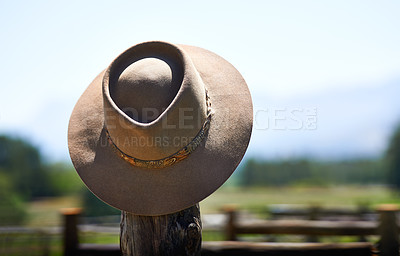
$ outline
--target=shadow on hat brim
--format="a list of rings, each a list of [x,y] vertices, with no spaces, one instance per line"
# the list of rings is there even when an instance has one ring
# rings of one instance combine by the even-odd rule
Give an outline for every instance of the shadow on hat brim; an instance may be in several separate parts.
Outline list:
[[[68,131],[68,142],[71,159],[79,175],[86,185],[95,195],[108,204],[119,209],[139,215],[153,216],[167,214],[182,210],[195,204],[207,197],[217,189],[229,178],[240,162],[247,148],[251,135],[253,118],[251,97],[247,85],[238,71],[228,62],[221,57],[207,50],[193,46],[177,45],[188,54],[201,77],[209,94],[213,111],[210,127],[207,135],[202,142],[188,158],[169,167],[158,169],[146,169],[135,167],[123,160],[108,143],[104,127],[102,88],[102,80],[104,72],[98,75],[81,96],[76,105],[71,116]]]

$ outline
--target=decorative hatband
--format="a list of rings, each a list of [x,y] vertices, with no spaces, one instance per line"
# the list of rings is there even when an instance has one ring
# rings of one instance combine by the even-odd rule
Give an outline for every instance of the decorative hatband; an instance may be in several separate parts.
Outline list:
[[[155,160],[144,160],[136,158],[125,153],[120,149],[115,144],[112,140],[109,133],[105,128],[107,137],[109,143],[115,150],[118,155],[123,159],[132,165],[136,167],[157,169],[164,168],[170,166],[187,158],[200,144],[205,137],[209,129],[211,120],[211,116],[212,112],[210,99],[207,90],[206,91],[207,117],[201,129],[191,142],[184,147],[180,150],[173,154],[167,157],[161,159]]]

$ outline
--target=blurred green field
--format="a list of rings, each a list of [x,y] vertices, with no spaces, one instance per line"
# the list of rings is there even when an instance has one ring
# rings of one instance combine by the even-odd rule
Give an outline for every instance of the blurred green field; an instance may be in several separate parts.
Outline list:
[[[37,200],[27,203],[28,214],[28,218],[26,226],[33,227],[46,227],[57,226],[61,225],[62,217],[61,219],[60,209],[65,208],[82,207],[81,202],[78,197],[70,196],[68,197],[62,197],[46,198],[39,200]]]
[[[334,207],[338,206],[353,207],[360,205],[368,206],[372,208],[379,204],[384,204],[389,203],[400,204],[400,197],[384,186],[339,186],[317,187],[293,187],[243,188],[224,186],[200,203],[201,210],[202,214],[218,213],[224,205],[235,205],[241,209],[246,209],[250,211],[259,212],[265,211],[268,205],[275,204],[294,204],[317,205],[323,207]],[[52,226],[60,225],[61,218],[59,212],[61,208],[74,207],[82,207],[81,201],[75,197],[62,197],[58,198],[50,198],[28,203],[28,208],[29,216],[27,226],[35,227]]]
[[[355,207],[358,205],[362,205],[370,207],[374,207],[379,204],[393,203],[400,204],[400,197],[384,186],[335,186],[313,187],[294,186],[290,187],[247,188],[229,187],[223,187],[207,198],[201,204],[202,213],[214,213],[219,211],[224,204],[233,204],[242,209],[246,209],[258,211],[264,209],[269,205],[274,204],[294,204],[317,205],[323,207],[333,207],[340,206]]]

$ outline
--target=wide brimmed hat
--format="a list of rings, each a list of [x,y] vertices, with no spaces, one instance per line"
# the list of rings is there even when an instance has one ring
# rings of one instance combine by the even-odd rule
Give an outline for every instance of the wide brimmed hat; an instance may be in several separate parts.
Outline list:
[[[239,164],[247,148],[252,130],[252,103],[248,87],[239,72],[229,63],[221,57],[207,50],[193,46],[179,45],[155,41],[136,45],[127,50],[114,60],[107,69],[99,74],[80,97],[71,115],[68,132],[68,142],[71,159],[79,175],[86,185],[96,196],[113,207],[139,215],[159,215],[177,212],[195,204],[211,194],[227,180]]]

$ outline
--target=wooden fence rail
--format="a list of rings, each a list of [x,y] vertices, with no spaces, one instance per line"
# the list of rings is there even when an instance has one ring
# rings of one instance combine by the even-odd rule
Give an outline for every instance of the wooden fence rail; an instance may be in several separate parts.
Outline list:
[[[373,255],[373,251],[374,249],[370,243],[343,243],[339,244],[317,243],[272,243],[223,241],[217,242],[204,242],[202,246],[201,256],[241,256],[245,255],[258,256],[369,256]]]
[[[376,248],[381,256],[399,256],[399,227],[396,221],[396,215],[399,207],[391,205],[386,205],[378,208],[377,212],[380,216],[379,221],[327,221],[293,220],[248,221],[244,222],[238,219],[238,212],[233,208],[226,209],[227,219],[227,223],[225,228],[227,241],[223,242],[203,242],[201,255],[280,255],[284,256],[297,255],[370,255],[376,255],[372,253]],[[337,244],[315,243],[256,243],[242,242],[234,241],[242,234],[287,234],[304,235],[327,236],[357,236],[376,235],[380,237],[378,247],[374,247],[371,243],[345,243]],[[76,225],[79,212],[65,215],[65,236],[71,236],[70,238],[65,237],[65,255],[120,255],[120,253],[118,245],[91,245],[79,244],[77,239],[73,238],[77,235]]]
[[[358,207],[354,209],[344,208],[324,208],[320,206],[316,205],[312,205],[308,207],[301,206],[285,205],[271,205],[267,207],[267,213],[274,219],[282,217],[303,217],[316,220],[321,218],[332,217],[340,217],[344,216],[356,218],[360,220],[365,218],[367,216],[376,214],[376,212],[369,209],[363,205],[356,206]]]
[[[231,207],[225,210],[228,217],[226,229],[226,236],[228,240],[236,241],[239,234],[280,234],[303,235],[334,236],[351,236],[378,235],[380,239],[378,248],[381,256],[399,256],[399,227],[397,223],[397,215],[399,208],[395,205],[381,205],[377,210],[379,217],[379,222],[373,221],[326,221],[304,220],[265,220],[248,222],[242,222],[238,220],[238,214],[235,209]]]
[[[274,220],[272,221],[256,221],[244,224],[237,223],[230,229],[236,234],[280,234],[303,235],[328,236],[345,236],[378,235],[378,223],[369,221],[321,221],[299,220]],[[236,237],[233,235],[229,235],[229,237]]]
[[[245,256],[249,255],[254,256],[369,256],[373,255],[373,246],[369,243],[343,243],[339,244],[319,243],[271,243],[227,241],[217,241],[213,242],[202,242],[201,256]],[[118,244],[104,245],[81,244],[75,255],[78,256],[120,256],[121,252]]]

